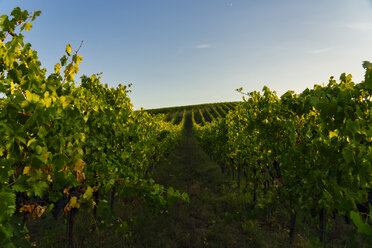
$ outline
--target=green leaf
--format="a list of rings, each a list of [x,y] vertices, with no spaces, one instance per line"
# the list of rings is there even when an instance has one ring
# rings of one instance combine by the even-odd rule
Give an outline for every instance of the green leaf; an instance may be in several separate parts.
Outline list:
[[[40,126],[38,131],[38,135],[40,138],[44,138],[48,133],[48,131],[44,126]]]
[[[368,89],[372,89],[372,63],[371,63],[368,61],[364,61],[363,64],[363,68],[366,69],[365,78],[365,83]]]
[[[111,189],[115,184],[115,178],[114,180],[113,178],[109,180],[106,184],[104,188],[105,191],[107,191]]]
[[[351,211],[350,213],[350,217],[354,223],[357,227],[359,232],[365,233],[366,234],[372,236],[372,226],[367,224],[368,223],[364,223],[359,213],[355,212],[356,211]]]
[[[17,19],[19,19],[22,17],[20,16],[22,12],[20,7],[16,7],[11,11],[11,15]]]
[[[68,157],[64,154],[58,154],[53,157],[53,163],[57,171],[61,170],[68,162],[69,161]]]
[[[67,62],[68,59],[65,54],[60,60],[62,66],[65,66]]]
[[[14,194],[11,192],[0,192],[0,219],[3,219],[6,215],[11,216],[15,211],[15,194]]]
[[[19,192],[23,192],[27,190],[25,183],[25,180],[19,180],[14,184],[12,189],[15,191]]]
[[[167,193],[168,191],[168,195],[172,196],[174,194],[174,190],[173,187],[169,187]]]
[[[0,24],[3,24],[8,18],[8,16],[6,15],[1,15],[0,20]]]
[[[32,185],[33,187],[34,194],[37,196],[42,197],[44,192],[47,190],[48,186],[48,184],[44,181],[40,181]]]
[[[345,147],[344,149],[343,147],[342,153],[343,157],[347,163],[351,163],[353,160],[353,153],[349,148]]]
[[[352,133],[354,136],[357,133],[360,128],[357,121],[353,121],[349,119],[346,122],[346,129]]]
[[[188,194],[184,192],[184,194],[183,192],[181,196],[184,201],[189,202],[190,202],[190,199]]]
[[[33,17],[32,17],[31,21],[34,21],[37,16],[40,16],[41,12],[42,11],[34,11]]]
[[[372,63],[368,61],[363,61],[363,68],[366,69],[371,68],[372,67]]]
[[[367,71],[365,77],[365,83],[367,87],[367,88],[372,90],[372,69],[371,68],[367,69]]]

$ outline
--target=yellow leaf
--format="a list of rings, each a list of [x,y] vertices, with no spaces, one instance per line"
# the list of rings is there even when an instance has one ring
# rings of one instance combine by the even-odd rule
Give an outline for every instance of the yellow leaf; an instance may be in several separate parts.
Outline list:
[[[51,106],[51,98],[46,98],[43,100],[43,103],[47,109],[48,108]]]
[[[86,191],[83,196],[84,199],[88,199],[88,200],[92,197],[93,191],[93,190],[89,185],[87,189],[86,190]]]
[[[31,166],[25,166],[23,172],[23,174],[28,174],[29,170],[30,172]]]
[[[70,56],[71,56],[71,52],[72,48],[70,44],[66,45],[66,53]]]
[[[26,98],[30,101],[31,101],[32,95],[32,93],[30,91],[26,90],[25,92]]]
[[[14,93],[15,86],[13,82],[11,82],[11,94],[15,94]]]
[[[76,161],[75,166],[75,171],[82,171],[84,167],[85,162],[80,158]]]
[[[69,202],[70,206],[72,206],[72,207],[76,205],[77,201],[77,197],[74,196],[73,198],[72,196]]]
[[[29,147],[32,143],[37,141],[36,138],[33,138],[27,142],[27,147]]]
[[[334,137],[337,137],[339,132],[338,132],[337,128],[336,130],[332,131],[329,132],[329,137],[330,139]]]
[[[73,198],[72,196],[69,202],[69,205],[73,208],[78,208],[80,207],[80,203],[78,202],[77,197],[73,196]]]
[[[58,74],[60,74],[60,70],[61,66],[59,63],[57,63],[54,68],[55,69],[55,73]]]
[[[49,156],[50,152],[48,152],[43,155],[41,156],[46,160],[47,160]]]

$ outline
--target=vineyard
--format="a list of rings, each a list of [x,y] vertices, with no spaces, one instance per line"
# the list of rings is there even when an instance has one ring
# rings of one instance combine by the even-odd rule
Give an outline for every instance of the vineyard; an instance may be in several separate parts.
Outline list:
[[[289,217],[289,243],[292,244],[297,222],[306,223],[308,228],[319,229],[319,241],[326,246],[326,233],[330,225],[329,217],[344,216],[348,222],[350,217],[357,226],[359,231],[369,235],[368,242],[371,241],[372,228],[370,220],[372,199],[371,177],[372,145],[371,115],[372,65],[365,61],[364,66],[366,70],[365,82],[354,84],[351,80],[351,75],[342,74],[338,83],[331,77],[327,86],[316,86],[299,94],[289,91],[280,98],[266,87],[260,92],[247,93],[247,99],[226,116],[203,126],[198,124],[193,112],[194,132],[202,146],[221,167],[222,171],[230,175],[236,182],[236,187],[250,198],[249,209],[265,215],[267,220],[273,219],[278,207],[286,206]],[[364,214],[364,222],[358,211],[358,210]]]
[[[133,112],[130,100],[127,96],[128,90],[126,86],[120,85],[116,88],[109,88],[101,83],[99,75],[83,76],[79,85],[75,83],[74,76],[78,71],[82,59],[77,50],[73,52],[70,45],[66,45],[66,53],[55,66],[55,72],[46,77],[46,70],[40,67],[36,51],[32,50],[30,44],[24,44],[22,34],[15,33],[16,28],[28,31],[32,25],[30,21],[34,20],[41,12],[28,13],[17,8],[12,11],[12,20],[5,16],[1,16],[0,50],[1,92],[7,96],[1,99],[0,126],[1,185],[0,198],[0,242],[2,247],[27,247],[29,238],[26,222],[50,214],[57,218],[62,212],[66,217],[68,232],[68,245],[72,248],[74,237],[74,217],[77,213],[86,211],[92,215],[93,228],[104,228],[115,224],[116,228],[125,230],[127,224],[125,220],[112,216],[115,199],[129,197],[136,195],[157,211],[163,211],[169,201],[175,198],[187,200],[187,194],[182,194],[172,188],[165,188],[151,180],[150,173],[156,163],[177,143],[181,136],[182,125],[173,125],[162,120],[158,117],[152,117],[145,112]]]
[[[42,13],[24,11],[15,7],[10,16],[2,15],[0,22],[0,182],[0,247],[133,247],[369,247],[372,242],[372,127],[371,120],[372,64],[364,61],[365,80],[360,83],[353,83],[351,75],[342,74],[338,81],[331,77],[327,85],[317,85],[298,94],[289,91],[280,97],[266,87],[261,92],[246,93],[239,89],[243,102],[226,102],[134,111],[128,95],[130,85],[111,88],[101,82],[100,75],[82,76],[79,83],[75,80],[82,58],[79,54],[80,47],[75,49],[68,45],[53,73],[47,75],[30,43],[24,43],[23,33],[32,29],[32,21]]]

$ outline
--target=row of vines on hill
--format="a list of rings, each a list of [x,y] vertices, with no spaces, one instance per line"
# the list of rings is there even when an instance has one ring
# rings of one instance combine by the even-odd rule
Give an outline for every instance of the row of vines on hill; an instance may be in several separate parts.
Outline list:
[[[243,97],[244,103],[240,104],[223,119],[217,119],[204,127],[194,123],[194,131],[204,149],[221,165],[223,170],[234,174],[239,188],[243,178],[247,179],[244,191],[250,194],[253,208],[264,209],[268,216],[281,204],[287,205],[290,216],[290,237],[292,241],[297,222],[302,221],[313,227],[320,226],[320,240],[324,242],[328,216],[336,212],[351,217],[361,232],[372,235],[372,225],[364,222],[356,210],[356,203],[368,204],[368,192],[372,187],[372,106],[371,102],[372,84],[372,64],[365,61],[363,65],[366,70],[365,80],[357,85],[352,80],[351,75],[342,74],[338,84],[332,76],[326,86],[315,85],[313,89],[307,89],[300,94],[289,91],[280,97],[264,86],[263,92],[252,92]]]
[[[180,115],[181,111],[189,110],[193,109],[199,112],[198,116],[205,121],[209,122],[217,118],[225,117],[227,113],[231,110],[235,108],[235,106],[240,102],[222,102],[218,103],[205,104],[193,105],[183,106],[155,109],[151,109],[145,110],[153,115],[160,114],[165,114],[164,119],[172,123],[178,123],[177,119],[179,120]],[[201,119],[198,123],[203,121]]]
[[[26,220],[39,218],[51,212],[55,215],[63,211],[69,219],[69,224],[73,225],[73,215],[78,211],[92,211],[97,221],[101,226],[113,225],[98,213],[108,213],[115,196],[122,197],[136,195],[156,210],[165,208],[169,199],[180,198],[187,199],[187,195],[173,190],[167,190],[149,177],[151,166],[173,147],[180,137],[182,126],[169,124],[158,117],[153,117],[143,111],[133,111],[126,86],[111,88],[101,83],[99,75],[81,76],[81,84],[76,84],[74,77],[78,71],[82,57],[70,45],[66,45],[66,53],[55,66],[55,71],[48,76],[38,60],[37,52],[32,49],[29,43],[24,44],[22,32],[30,30],[33,20],[41,13],[24,11],[16,7],[11,13],[12,18],[5,15],[1,16],[0,51],[0,150],[0,247],[20,247],[28,246]]]
[[[193,109],[192,107],[194,118],[195,123],[203,126],[208,124],[210,122],[214,121],[215,119],[224,118],[227,114],[227,113],[235,107],[231,106],[231,107],[226,103],[217,103],[213,104],[208,104],[208,106],[200,106],[196,105]],[[213,114],[210,113],[212,112]]]

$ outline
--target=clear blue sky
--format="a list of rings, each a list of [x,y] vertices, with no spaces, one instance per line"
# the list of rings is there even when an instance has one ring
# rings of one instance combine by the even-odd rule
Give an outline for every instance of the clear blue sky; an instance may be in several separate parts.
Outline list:
[[[69,43],[76,48],[84,40],[81,52],[83,59],[79,75],[103,72],[103,82],[115,87],[119,83],[125,84],[133,83],[131,98],[135,109],[159,107],[240,100],[242,96],[233,90],[242,86],[245,91],[261,90],[265,84],[280,95],[290,89],[300,92],[306,88],[325,82],[333,75],[337,78],[342,72],[351,73],[356,83],[363,79],[364,71],[361,65],[364,60],[372,60],[372,0],[256,0],[137,0],[107,1],[83,0],[76,1],[66,0],[62,1],[42,0],[23,1],[15,0],[0,0],[0,14],[9,14],[14,7],[19,6],[23,9],[32,10],[41,10],[42,14],[34,23],[33,29],[24,35],[38,52],[42,64],[50,73],[55,64],[64,53],[65,45]]]

